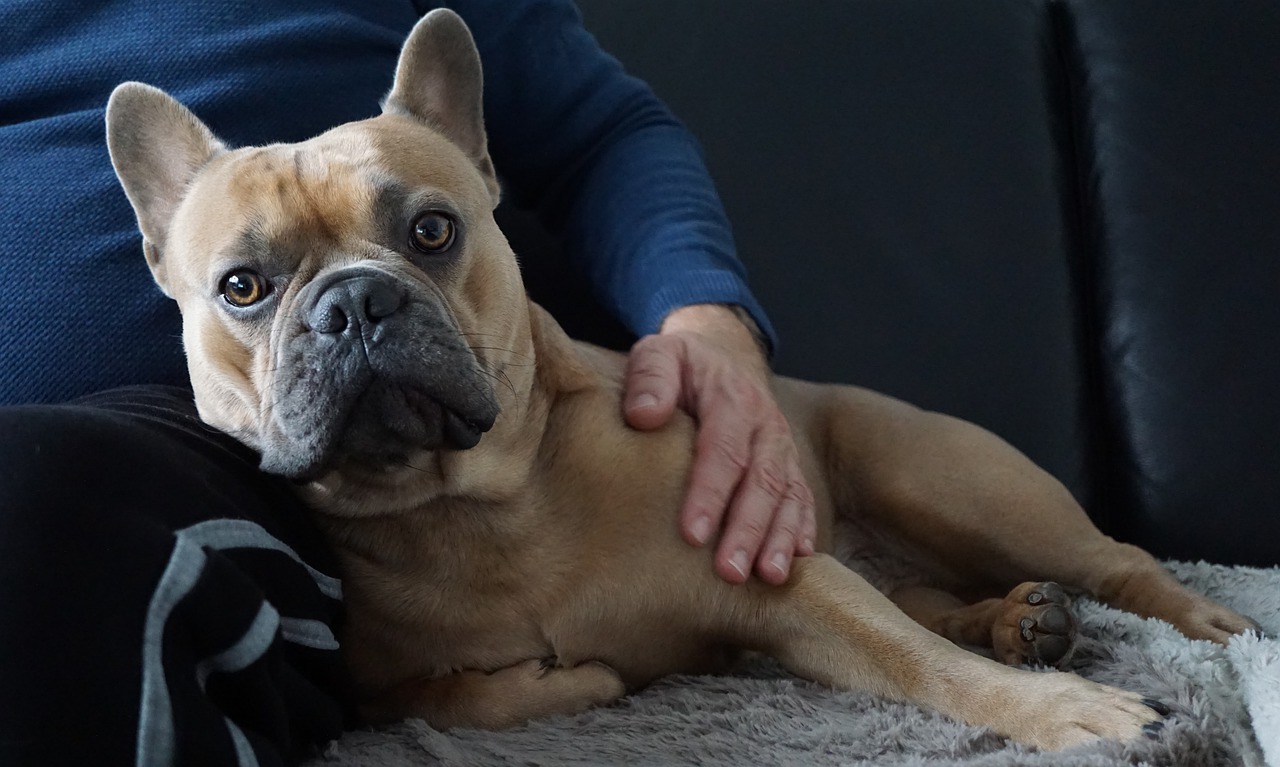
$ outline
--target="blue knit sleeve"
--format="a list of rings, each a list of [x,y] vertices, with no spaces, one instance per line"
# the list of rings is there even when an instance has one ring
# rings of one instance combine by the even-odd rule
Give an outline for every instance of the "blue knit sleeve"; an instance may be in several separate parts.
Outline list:
[[[729,224],[696,141],[644,83],[626,73],[618,61],[605,53],[583,25],[579,12],[569,0],[456,0],[447,3],[469,23],[480,50],[485,76],[485,107],[491,154],[515,203],[536,208],[547,226],[562,237],[572,261],[587,274],[601,301],[636,334],[654,333],[670,310],[694,303],[739,304],[752,316],[772,345],[776,341],[769,321],[746,285],[743,266],[736,255]]]

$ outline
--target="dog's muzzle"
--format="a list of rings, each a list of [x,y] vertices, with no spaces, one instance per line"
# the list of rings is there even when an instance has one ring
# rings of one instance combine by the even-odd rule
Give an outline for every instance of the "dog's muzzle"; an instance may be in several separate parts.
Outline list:
[[[308,328],[319,335],[343,337],[350,342],[364,337],[367,331],[371,336],[379,329],[381,322],[396,312],[404,304],[404,289],[389,277],[372,270],[362,270],[351,274],[344,270],[329,276],[312,295],[310,305],[303,308]]]
[[[375,267],[357,264],[322,276],[300,292],[277,346],[277,370],[272,411],[274,431],[264,442],[262,469],[303,479],[343,461],[376,466],[400,463],[417,450],[473,448],[494,424],[499,411],[490,380],[437,295]]]

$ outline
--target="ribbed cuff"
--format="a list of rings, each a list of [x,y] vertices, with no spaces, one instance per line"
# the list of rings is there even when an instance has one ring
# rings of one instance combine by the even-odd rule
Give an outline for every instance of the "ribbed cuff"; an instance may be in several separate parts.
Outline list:
[[[634,330],[641,335],[658,332],[667,315],[679,308],[695,304],[726,304],[740,306],[756,325],[766,348],[766,357],[771,359],[778,349],[778,340],[773,327],[763,309],[744,283],[732,273],[716,270],[684,272],[680,280],[663,288],[652,296]]]

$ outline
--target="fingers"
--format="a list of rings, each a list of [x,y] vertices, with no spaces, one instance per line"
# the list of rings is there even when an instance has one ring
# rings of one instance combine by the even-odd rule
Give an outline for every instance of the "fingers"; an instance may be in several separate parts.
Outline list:
[[[769,535],[765,540],[756,559],[755,574],[763,580],[776,585],[785,582],[789,576],[792,559],[795,555],[806,556],[813,553],[811,540],[805,547],[805,519],[813,520],[813,503],[805,499],[803,486],[793,485],[784,497],[775,512]]]
[[[755,435],[751,461],[743,474],[730,504],[723,535],[716,554],[716,568],[720,576],[733,583],[744,582],[751,571],[767,583],[780,584],[788,578],[793,556],[812,554],[815,526],[812,496],[804,481],[789,428],[779,413],[776,418],[767,421]]]
[[[712,400],[703,407],[688,498],[682,511],[682,531],[689,542],[699,546],[709,541],[724,520],[724,529],[715,556],[716,573],[729,583],[744,583],[753,570],[764,581],[777,584],[787,580],[793,556],[812,554],[816,527],[812,496],[804,481],[790,429],[770,397],[758,392],[739,392],[736,402]]]
[[[658,428],[667,422],[675,410],[681,389],[682,372],[680,340],[671,337],[647,336],[634,345],[629,355],[625,380],[624,411],[626,421],[634,428],[645,430]]]
[[[628,361],[624,397],[625,420],[635,428],[652,429],[668,421],[677,406],[690,412],[698,424],[689,488],[680,517],[680,532],[691,545],[705,545],[721,533],[714,557],[716,573],[730,583],[743,583],[753,573],[768,583],[782,583],[788,577],[793,556],[813,553],[816,528],[813,497],[804,480],[798,452],[788,424],[773,395],[767,364],[744,326],[723,307],[688,307],[686,314],[670,315],[660,335],[645,337],[633,347]]]
[[[681,529],[687,541],[695,545],[706,545],[719,529],[727,508],[750,464],[752,428],[744,417],[734,417],[733,409],[713,403],[707,405],[700,415],[701,422],[697,434],[689,488],[681,515]],[[744,581],[751,567],[752,548],[748,547],[741,556],[724,558],[717,556],[717,570],[725,579],[735,583]],[[762,525],[757,534],[746,537],[762,539],[766,526]],[[759,524],[754,518],[750,522]]]

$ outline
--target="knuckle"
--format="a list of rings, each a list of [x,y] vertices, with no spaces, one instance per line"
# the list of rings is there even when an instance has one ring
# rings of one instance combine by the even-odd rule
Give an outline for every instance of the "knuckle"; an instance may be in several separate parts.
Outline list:
[[[802,529],[800,515],[783,511],[778,514],[773,523],[771,537],[775,542],[792,541],[798,537]]]
[[[632,369],[669,365],[674,356],[670,347],[660,336],[647,336],[634,343],[628,356],[628,360]]]
[[[634,367],[630,372],[628,379],[633,386],[643,385],[654,389],[654,385],[665,386],[671,377],[669,371],[661,366],[640,364]]]
[[[725,516],[733,486],[719,481],[715,476],[705,475],[695,477],[688,493],[685,506],[686,512],[692,519],[705,516],[718,525]]]
[[[815,498],[810,488],[802,480],[792,480],[788,486],[786,492],[787,497],[800,505],[802,514],[812,516],[815,504]]]
[[[787,473],[776,463],[772,461],[762,461],[756,465],[750,476],[754,486],[775,498],[782,498],[786,496],[793,485]]]
[[[789,422],[776,403],[769,401],[761,404],[760,424],[762,432],[776,445],[780,452],[784,452],[793,458],[795,454],[795,445]]]
[[[712,452],[724,462],[738,471],[739,476],[746,471],[750,463],[747,445],[734,434],[729,432],[718,432],[710,436],[710,442],[709,446]]]
[[[729,394],[734,401],[748,413],[759,413],[765,404],[764,395],[752,380],[745,378],[736,378],[727,383],[727,387]]]
[[[721,477],[707,473],[698,474],[696,470],[687,494],[685,506],[686,512],[691,518],[706,516],[716,520],[723,518],[727,509],[732,486],[723,482]]]
[[[748,540],[757,542],[764,538],[768,530],[766,521],[752,517],[747,517],[735,521],[732,527],[740,540]]]
[[[638,352],[645,356],[654,356],[670,358],[675,356],[680,345],[679,341],[675,337],[652,334],[639,339],[632,347],[632,353]]]

